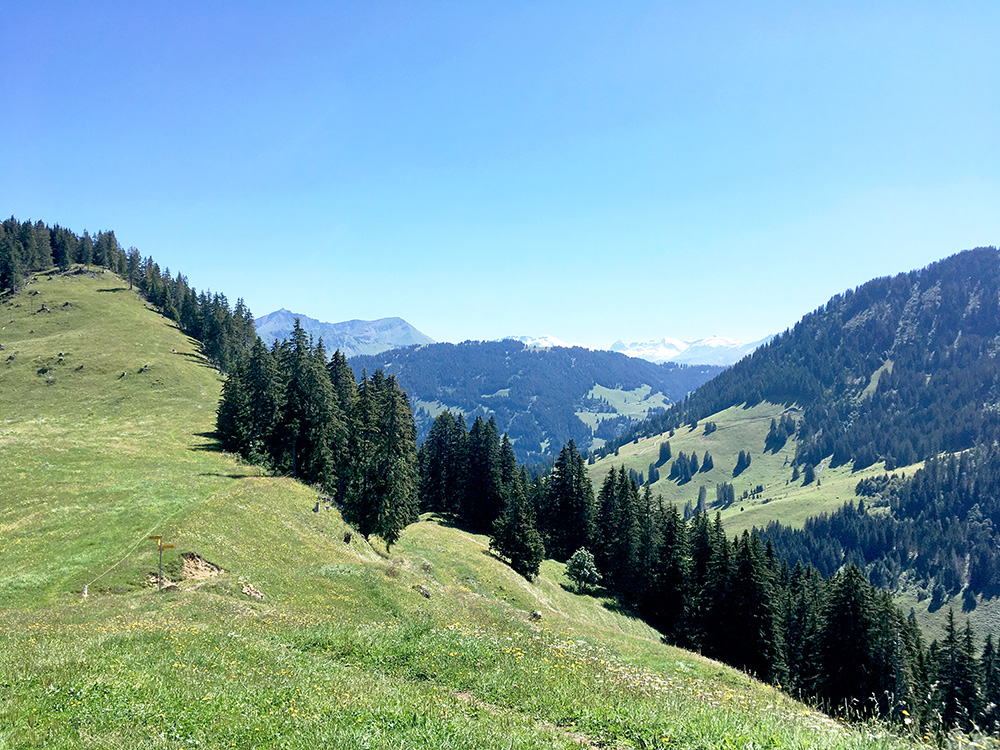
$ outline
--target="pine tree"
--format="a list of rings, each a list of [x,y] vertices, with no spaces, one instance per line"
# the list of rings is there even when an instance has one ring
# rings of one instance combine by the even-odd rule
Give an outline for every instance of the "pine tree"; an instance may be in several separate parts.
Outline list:
[[[307,334],[296,320],[290,339],[281,351],[281,368],[285,374],[283,402],[283,411],[276,434],[278,449],[275,462],[278,469],[286,471],[308,483],[317,483],[329,491],[335,490],[334,444],[348,440],[343,421],[338,411],[334,393],[325,368],[325,355],[321,348],[316,349],[312,346]]]
[[[594,500],[592,487],[582,458],[576,448],[574,441],[570,440],[561,450],[556,460],[548,481],[548,489],[539,518],[547,551],[556,560],[567,560],[572,551],[591,545],[594,534]]]
[[[462,520],[476,533],[490,533],[504,506],[504,494],[501,471],[500,441],[494,420],[485,421],[478,416],[470,429],[465,445],[463,467],[460,514]]]
[[[386,378],[380,369],[370,379],[365,375],[359,388],[354,456],[355,466],[344,507],[344,518],[366,538],[375,533],[390,547],[397,541],[403,529],[417,517],[417,479],[416,432],[408,397],[398,386],[393,375]]]
[[[784,646],[777,617],[778,613],[775,601],[771,577],[759,536],[745,532],[736,547],[732,578],[728,600],[731,614],[727,624],[733,638],[730,642],[728,663],[756,675],[764,681],[780,682],[785,676]]]
[[[422,511],[454,515],[459,512],[465,467],[467,431],[461,416],[457,419],[450,412],[444,411],[435,418],[428,435],[419,452],[420,468],[420,506]]]
[[[816,569],[797,564],[790,577],[789,593],[784,625],[787,665],[789,674],[788,683],[789,693],[800,699],[815,698],[819,691],[819,682],[822,666],[820,659],[820,636],[823,624],[823,583]]]
[[[507,500],[505,509],[494,525],[490,546],[499,555],[508,559],[512,568],[530,581],[537,575],[545,553],[543,541],[537,529],[534,510],[526,495],[523,478],[516,468],[516,461],[514,476],[506,477]],[[513,458],[513,452],[505,433],[501,450],[505,457],[504,464]]]
[[[654,581],[656,595],[652,619],[654,624],[671,643],[685,645],[688,641],[688,615],[691,604],[690,571],[686,525],[675,505],[671,504],[662,511]]]
[[[983,729],[989,733],[996,734],[1000,729],[1000,658],[994,645],[992,634],[987,634],[980,662],[980,692],[983,708],[982,715]]]
[[[878,672],[872,653],[874,622],[873,604],[870,589],[862,571],[853,565],[849,565],[829,581],[824,623],[820,636],[820,657],[822,668],[820,692],[832,710],[840,712],[848,709],[861,713],[870,712],[872,707],[868,700],[870,696],[876,695],[879,689]]]
[[[636,483],[630,479],[623,466],[618,472],[612,467],[597,498],[596,534],[594,542],[595,560],[606,586],[612,591],[627,598],[638,569],[637,560],[639,532],[637,511],[638,497],[638,488]]]

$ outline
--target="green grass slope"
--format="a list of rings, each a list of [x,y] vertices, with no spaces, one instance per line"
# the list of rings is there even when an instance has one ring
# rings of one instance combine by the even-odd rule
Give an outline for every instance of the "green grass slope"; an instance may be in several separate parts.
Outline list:
[[[664,434],[640,439],[620,447],[617,456],[610,454],[591,465],[588,470],[597,492],[612,466],[625,467],[647,475],[649,464],[658,460],[660,443],[669,440],[673,457],[660,467],[660,479],[652,485],[654,495],[660,494],[667,503],[696,506],[700,486],[706,486],[708,511],[721,513],[726,528],[733,534],[754,527],[763,528],[772,520],[798,528],[811,516],[835,510],[846,502],[855,500],[855,486],[863,478],[884,473],[884,464],[880,463],[862,471],[852,472],[850,465],[830,468],[826,460],[816,469],[818,481],[805,486],[801,477],[793,483],[791,462],[795,454],[794,440],[790,440],[777,452],[765,452],[765,441],[772,421],[787,412],[798,418],[799,409],[764,402],[753,407],[737,406],[716,413],[692,428],[685,426],[675,431],[674,435]],[[682,484],[668,478],[671,463],[681,451],[688,455],[696,453],[701,464],[706,450],[712,455],[714,466],[710,471],[697,473],[690,481]],[[733,484],[737,501],[727,507],[716,504],[716,486],[724,481]],[[750,451],[751,465],[737,476],[733,475],[739,451]],[[896,469],[897,474],[911,474],[918,466]],[[706,422],[714,422],[718,429],[705,435]],[[760,486],[764,491],[750,497],[742,497]]]
[[[485,540],[425,519],[409,528],[390,554],[351,535],[335,509],[316,509],[317,493],[289,479],[268,477],[213,449],[210,432],[221,381],[199,358],[196,345],[136,298],[116,276],[77,274],[39,277],[22,292],[0,304],[0,439],[4,469],[0,495],[0,747],[115,748],[276,747],[288,748],[895,747],[908,744],[873,727],[853,731],[720,664],[660,644],[656,633],[597,598],[569,593],[560,565],[547,561],[535,583],[523,580],[489,553]],[[157,561],[151,533],[176,546],[164,555],[171,584],[160,594],[150,583]]]

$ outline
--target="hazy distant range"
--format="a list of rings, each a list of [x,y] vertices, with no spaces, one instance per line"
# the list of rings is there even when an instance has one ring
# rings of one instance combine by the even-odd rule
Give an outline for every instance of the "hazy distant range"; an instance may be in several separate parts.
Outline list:
[[[352,320],[335,323],[327,323],[284,308],[255,319],[257,332],[266,343],[289,337],[297,317],[302,328],[316,339],[321,337],[328,352],[339,350],[349,358],[360,354],[377,354],[391,349],[420,344],[432,344],[437,342],[398,316],[373,320]],[[609,350],[657,363],[667,362],[725,366],[733,364],[773,337],[769,337],[753,342],[740,342],[720,335],[693,341],[687,341],[666,337],[655,341],[626,343],[617,340]],[[511,336],[507,337],[535,347],[569,347],[573,345],[551,336]]]

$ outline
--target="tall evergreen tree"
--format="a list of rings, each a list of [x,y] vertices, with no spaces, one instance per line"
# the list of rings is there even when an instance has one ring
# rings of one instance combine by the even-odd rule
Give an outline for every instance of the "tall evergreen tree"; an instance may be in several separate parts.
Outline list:
[[[449,411],[444,411],[436,417],[428,436],[419,450],[420,474],[419,496],[421,511],[455,515],[459,512],[464,479],[467,433],[462,415],[457,418]]]
[[[498,554],[508,559],[512,568],[530,581],[537,575],[545,553],[542,538],[537,529],[534,509],[527,496],[526,477],[517,471],[512,448],[505,433],[501,447],[506,503],[504,510],[495,523],[490,545]],[[514,473],[509,474],[511,467]]]
[[[325,354],[321,348],[314,348],[307,334],[296,320],[290,339],[280,353],[285,380],[283,386],[283,412],[277,432],[278,448],[275,464],[279,470],[286,471],[308,483],[317,483],[329,490],[334,490],[335,466],[334,444],[348,438],[325,367]]]
[[[502,481],[500,443],[495,421],[491,418],[487,422],[478,416],[469,431],[465,446],[461,487],[460,517],[475,532],[489,534],[504,505],[504,490]]]
[[[584,462],[574,443],[571,439],[561,450],[556,460],[548,481],[548,489],[539,519],[548,552],[555,559],[564,561],[577,549],[591,546],[594,535],[594,495]]]
[[[879,692],[878,670],[872,650],[874,623],[874,610],[870,588],[862,571],[853,565],[849,565],[829,581],[824,625],[820,635],[820,654],[822,669],[820,689],[821,695],[833,711],[842,712],[871,713],[873,708],[868,699]]]
[[[691,572],[686,524],[675,506],[672,504],[661,510],[659,545],[654,575],[656,596],[652,620],[667,639],[676,644],[687,645],[690,641],[688,620],[691,603]]]
[[[353,442],[354,468],[343,510],[345,520],[354,525],[365,538],[375,533],[390,547],[397,541],[403,529],[417,517],[417,479],[416,432],[409,401],[392,376],[387,377],[379,370],[370,378],[363,376],[358,395],[356,433]]]

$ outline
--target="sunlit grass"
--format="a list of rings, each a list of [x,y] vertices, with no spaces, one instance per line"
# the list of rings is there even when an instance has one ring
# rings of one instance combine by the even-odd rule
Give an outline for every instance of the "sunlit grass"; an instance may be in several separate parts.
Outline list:
[[[40,278],[1,308],[3,353],[17,353],[9,363],[0,358],[0,439],[5,471],[0,493],[0,747],[115,748],[281,747],[285,748],[896,747],[908,744],[877,727],[852,731],[734,670],[660,643],[656,632],[597,598],[569,593],[561,565],[547,560],[538,579],[528,583],[489,553],[486,540],[426,519],[408,528],[391,552],[351,534],[334,508],[315,509],[318,493],[287,478],[271,477],[214,450],[210,434],[221,380],[198,359],[196,345],[144,305],[114,276]],[[151,532],[176,546],[165,555],[166,573],[177,584],[160,593],[148,583],[157,561]],[[213,575],[182,580],[180,554],[192,553],[220,568]],[[54,356],[56,376],[51,386],[37,371]]]

